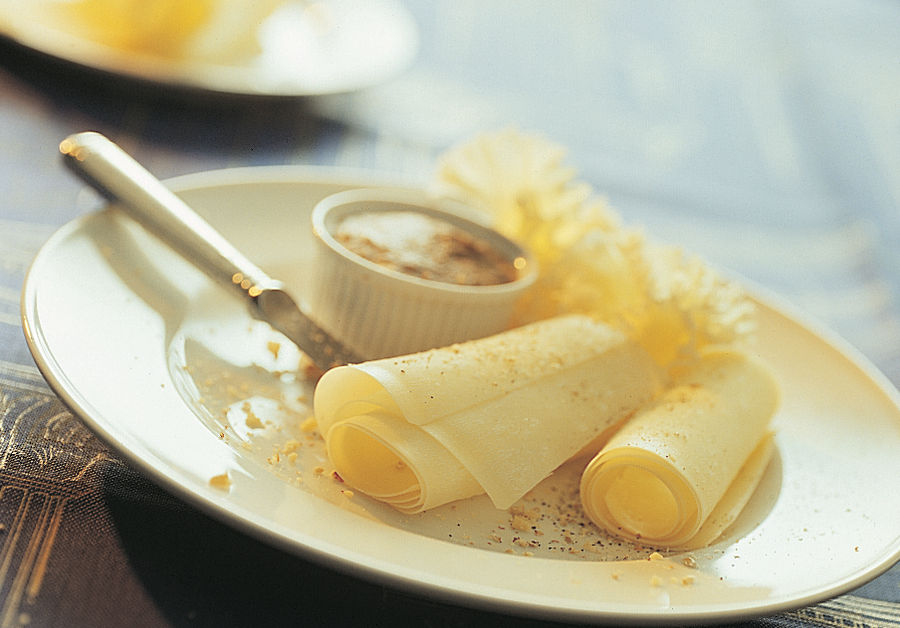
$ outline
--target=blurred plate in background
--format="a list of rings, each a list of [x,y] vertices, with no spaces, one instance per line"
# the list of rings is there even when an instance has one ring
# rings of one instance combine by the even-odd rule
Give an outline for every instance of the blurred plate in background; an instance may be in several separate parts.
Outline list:
[[[244,2],[240,0],[209,0],[187,3],[164,0],[0,0],[0,35],[30,49],[73,64],[115,75],[167,86],[241,95],[282,96],[307,96],[345,92],[377,84],[406,69],[418,51],[418,28],[406,8],[392,0],[271,0],[267,2]]]

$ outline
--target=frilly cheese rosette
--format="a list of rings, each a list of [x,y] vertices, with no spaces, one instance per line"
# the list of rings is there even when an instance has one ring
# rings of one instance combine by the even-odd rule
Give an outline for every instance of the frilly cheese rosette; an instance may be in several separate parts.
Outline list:
[[[649,355],[622,333],[584,316],[564,316],[520,327],[494,336],[412,355],[339,367],[326,372],[317,385],[314,401],[315,415],[332,463],[347,484],[404,512],[413,513],[486,492],[497,508],[507,508],[557,468],[594,441],[604,439],[613,428],[661,392],[661,372]]]
[[[593,522],[612,533],[651,546],[691,550],[711,543],[735,520],[757,486],[774,450],[769,424],[778,404],[779,388],[765,364],[738,352],[713,352],[704,356],[656,401],[640,411],[621,428],[587,466],[582,475],[581,496],[584,509]]]
[[[589,184],[576,180],[574,171],[564,165],[565,149],[541,137],[510,130],[485,133],[450,149],[440,157],[433,187],[435,194],[458,199],[483,210],[500,232],[528,248],[537,260],[542,274],[518,307],[517,322],[527,322],[570,313],[584,313],[619,329],[638,342],[664,367],[676,373],[708,347],[743,344],[755,329],[755,306],[738,285],[722,277],[697,257],[649,240],[640,230],[624,225],[620,216],[595,195]]]

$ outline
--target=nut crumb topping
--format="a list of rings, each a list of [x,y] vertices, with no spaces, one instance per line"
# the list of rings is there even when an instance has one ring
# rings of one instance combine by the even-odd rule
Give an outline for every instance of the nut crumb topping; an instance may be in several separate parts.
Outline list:
[[[209,480],[209,484],[213,487],[222,490],[228,490],[231,485],[231,481],[229,476],[227,472],[213,476]]]
[[[334,237],[349,250],[366,259],[388,269],[424,279],[460,285],[494,285],[514,281],[518,274],[514,261],[506,258],[487,241],[445,221],[423,213],[397,210],[392,211],[360,213],[344,218]]]

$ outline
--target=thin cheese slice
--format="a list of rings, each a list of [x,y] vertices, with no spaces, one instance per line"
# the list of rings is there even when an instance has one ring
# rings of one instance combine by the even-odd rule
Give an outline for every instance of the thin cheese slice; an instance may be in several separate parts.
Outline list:
[[[759,483],[774,449],[769,423],[778,406],[779,388],[765,365],[738,352],[716,352],[705,355],[698,366],[685,375],[652,404],[640,411],[616,433],[585,469],[581,483],[581,497],[586,513],[596,524],[614,534],[657,547],[692,549],[710,544],[734,521]]]
[[[324,436],[330,458],[343,479],[358,490],[407,512],[417,512],[472,495],[487,493],[497,508],[508,508],[555,469],[660,393],[663,377],[647,353],[616,330],[584,316],[565,316],[528,325],[491,337],[398,358],[390,358],[329,370],[317,385],[314,402],[317,421]]]

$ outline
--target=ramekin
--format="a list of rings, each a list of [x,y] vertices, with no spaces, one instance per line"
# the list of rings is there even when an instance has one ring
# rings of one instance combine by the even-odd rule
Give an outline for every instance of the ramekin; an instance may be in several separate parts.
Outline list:
[[[537,274],[536,262],[522,247],[477,220],[474,210],[456,202],[435,199],[424,192],[410,189],[355,189],[334,194],[320,201],[312,211],[312,228],[316,245],[316,262],[309,303],[312,315],[324,329],[339,339],[363,360],[403,355],[490,335],[508,328],[517,301],[534,282]],[[511,262],[517,261],[518,275],[512,282],[488,285],[462,285],[426,279],[384,267],[349,250],[333,235],[340,221],[351,214],[394,210],[418,212],[443,220],[475,236],[485,240]]]

